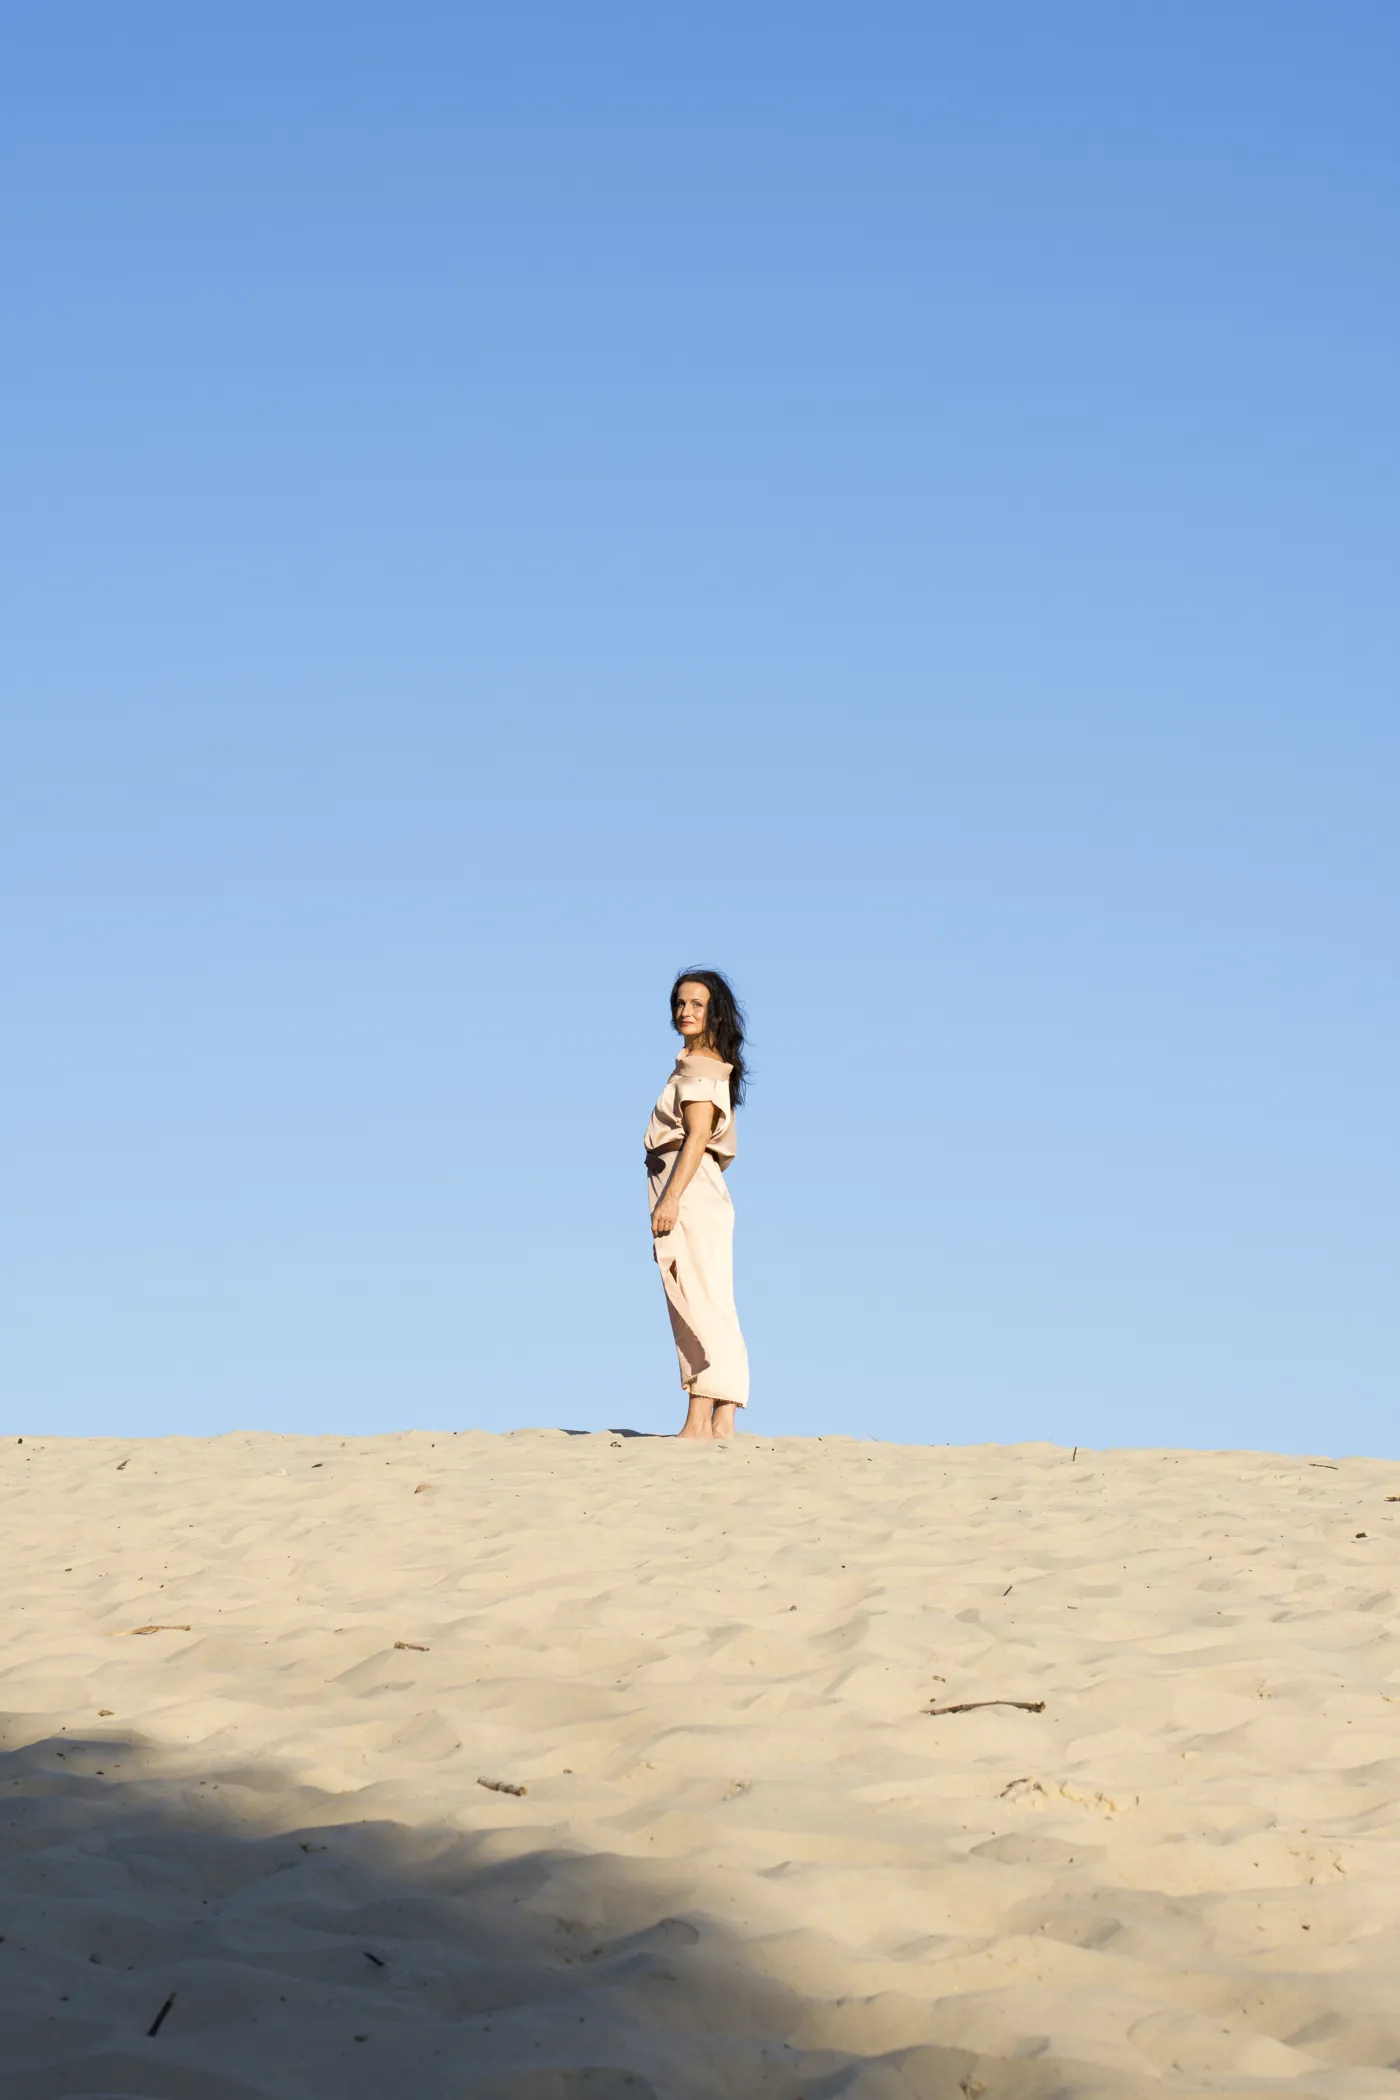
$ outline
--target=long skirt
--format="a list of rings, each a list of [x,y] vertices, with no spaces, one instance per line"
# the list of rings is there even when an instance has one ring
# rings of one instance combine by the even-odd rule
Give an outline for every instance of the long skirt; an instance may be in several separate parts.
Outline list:
[[[654,1251],[666,1294],[683,1387],[694,1396],[746,1406],[749,1387],[748,1357],[734,1302],[733,1283],[734,1211],[721,1168],[708,1152],[681,1197],[677,1224],[671,1233],[653,1239]],[[650,1202],[653,1209],[679,1156],[674,1151],[647,1154]]]

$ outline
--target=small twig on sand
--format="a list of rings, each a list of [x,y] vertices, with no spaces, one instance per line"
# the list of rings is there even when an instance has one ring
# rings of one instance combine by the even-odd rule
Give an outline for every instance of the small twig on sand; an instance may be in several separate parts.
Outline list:
[[[429,1652],[429,1644],[399,1640],[395,1640],[394,1647],[398,1650],[411,1650],[417,1652]]]
[[[162,1623],[142,1625],[134,1628],[115,1630],[105,1636],[110,1638],[152,1635],[162,1631],[192,1631],[191,1625],[185,1624],[172,1624]]]
[[[526,1795],[528,1789],[523,1785],[482,1777],[478,1777],[477,1784],[489,1790],[508,1795],[522,1797]]]
[[[1033,1702],[1013,1699],[991,1699],[929,1708],[924,1711],[929,1715],[936,1716],[960,1714],[984,1708],[1003,1706],[1038,1714],[1045,1710],[1045,1700]]]
[[[148,2031],[148,2038],[155,2038],[173,2005],[177,1994],[172,1992],[167,1998],[155,2017]]]
[[[1309,1461],[1309,1466],[1315,1469],[1339,1470],[1339,1466],[1333,1462],[1319,1461]]]

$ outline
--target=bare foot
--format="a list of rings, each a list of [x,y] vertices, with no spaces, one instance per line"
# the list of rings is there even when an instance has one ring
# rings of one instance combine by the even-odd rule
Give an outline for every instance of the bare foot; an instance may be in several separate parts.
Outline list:
[[[688,1412],[685,1424],[677,1434],[679,1439],[694,1440],[712,1440],[712,1417],[713,1403],[707,1398],[691,1394],[689,1398]]]
[[[712,1405],[711,1432],[713,1439],[723,1441],[733,1440],[735,1433],[735,1404],[716,1401]]]

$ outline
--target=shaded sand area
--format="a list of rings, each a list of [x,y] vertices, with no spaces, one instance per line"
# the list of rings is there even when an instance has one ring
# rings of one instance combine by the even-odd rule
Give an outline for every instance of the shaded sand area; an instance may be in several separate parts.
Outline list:
[[[1226,1454],[919,1448],[744,1437],[732,1448],[528,1431],[346,1440],[256,1436],[137,1443],[11,1439],[0,1447],[5,1642],[0,1662],[0,2099],[314,2100],[746,2100],[1038,2100],[1183,2094],[1400,2096],[1400,1501],[1400,1464]]]

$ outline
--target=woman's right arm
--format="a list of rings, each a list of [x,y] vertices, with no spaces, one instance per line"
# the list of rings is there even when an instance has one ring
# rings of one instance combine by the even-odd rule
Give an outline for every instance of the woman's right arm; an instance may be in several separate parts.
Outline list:
[[[715,1103],[709,1100],[694,1100],[681,1104],[686,1136],[672,1172],[652,1212],[652,1229],[654,1236],[662,1236],[673,1230],[678,1220],[680,1198],[698,1170],[711,1136],[716,1116]]]

